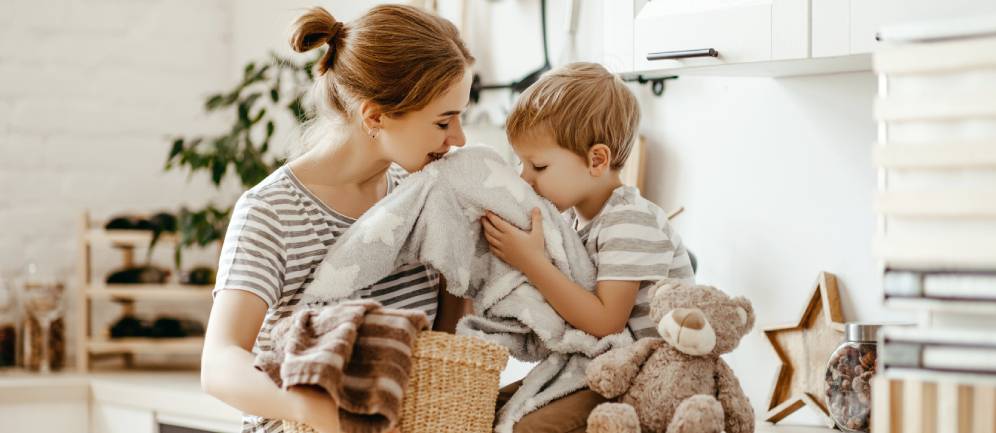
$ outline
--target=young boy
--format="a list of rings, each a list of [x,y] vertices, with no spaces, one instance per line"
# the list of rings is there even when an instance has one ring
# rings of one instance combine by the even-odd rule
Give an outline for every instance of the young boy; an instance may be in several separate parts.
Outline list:
[[[638,189],[621,184],[620,173],[636,137],[640,114],[636,99],[622,81],[599,65],[590,63],[573,63],[547,73],[520,96],[507,120],[506,131],[509,140],[522,163],[522,176],[539,194],[552,202],[575,226],[597,270],[597,285],[594,292],[589,292],[563,275],[546,257],[539,210],[533,211],[531,232],[524,232],[491,213],[482,219],[486,237],[494,254],[522,272],[561,316],[574,327],[597,337],[618,333],[628,328],[635,338],[657,335],[656,326],[649,318],[647,291],[655,282],[666,278],[692,281],[694,276],[688,252],[667,221],[666,213],[659,207],[642,197]],[[589,390],[582,390],[528,414],[516,426],[514,430],[554,432],[583,431],[588,412],[604,399]],[[502,390],[500,405],[516,388],[514,384]]]

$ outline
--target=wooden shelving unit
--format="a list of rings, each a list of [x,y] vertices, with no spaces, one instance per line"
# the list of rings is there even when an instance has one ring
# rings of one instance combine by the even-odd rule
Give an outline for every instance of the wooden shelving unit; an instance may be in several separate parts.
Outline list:
[[[85,239],[91,242],[104,242],[116,245],[127,246],[146,245],[151,241],[152,235],[150,231],[142,230],[114,230],[110,231],[99,228],[89,228],[84,232]],[[160,239],[161,242],[176,242],[176,236],[169,234],[163,234]]]
[[[203,337],[190,337],[186,338],[163,339],[151,338],[122,338],[106,340],[90,340],[87,344],[87,351],[92,354],[134,354],[138,353],[147,354],[176,354],[199,355],[203,345]]]
[[[78,283],[79,291],[76,302],[79,320],[75,336],[77,343],[76,363],[79,370],[85,372],[89,370],[93,359],[117,356],[122,357],[127,367],[134,366],[134,355],[173,355],[196,356],[200,354],[203,344],[203,337],[169,338],[110,338],[107,332],[93,329],[93,308],[95,302],[112,302],[121,304],[126,312],[134,312],[135,303],[170,302],[211,303],[211,286],[186,285],[178,283],[179,269],[172,269],[170,281],[164,284],[105,284],[103,275],[94,275],[93,266],[94,247],[108,247],[122,251],[125,267],[135,264],[134,250],[146,248],[150,245],[152,235],[150,231],[136,230],[103,230],[103,224],[96,225],[85,212],[80,219]],[[165,234],[159,238],[158,244],[173,246],[177,240],[176,236]]]
[[[198,286],[174,284],[159,285],[139,284],[132,285],[118,285],[88,286],[85,295],[91,299],[108,299],[118,301],[156,300],[167,301],[211,301],[211,293],[202,286]]]
[[[871,431],[877,433],[938,432],[975,432],[996,433],[996,374],[992,374],[986,354],[996,349],[992,329],[996,328],[996,287],[984,277],[996,273],[996,214],[994,179],[996,168],[996,102],[991,89],[973,80],[996,64],[996,25],[964,26],[960,21],[881,29],[882,45],[873,58],[879,85],[875,108],[878,129],[875,160],[878,170],[876,254],[883,277],[886,308],[915,312],[915,327],[884,326],[878,338],[878,368],[871,386]],[[959,293],[969,286],[971,295]]]

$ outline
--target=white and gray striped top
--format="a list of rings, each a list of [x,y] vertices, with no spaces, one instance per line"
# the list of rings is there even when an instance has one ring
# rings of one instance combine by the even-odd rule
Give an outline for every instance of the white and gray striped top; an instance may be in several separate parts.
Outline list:
[[[635,305],[630,315],[628,326],[635,339],[658,336],[655,323],[649,318],[649,306],[648,291],[657,281],[668,278],[694,283],[694,275],[689,255],[679,236],[672,228],[663,209],[643,197],[636,187],[622,186],[615,189],[597,216],[587,225],[579,230],[579,234],[597,270],[597,281],[641,281]],[[565,213],[568,220],[577,227],[579,221],[573,209]]]
[[[271,348],[270,331],[278,319],[290,316],[298,305],[305,287],[311,282],[315,270],[336,238],[356,221],[339,213],[325,205],[302,184],[285,165],[277,170],[257,185],[244,193],[236,203],[223,245],[214,294],[221,290],[243,290],[254,294],[267,303],[268,309],[253,348],[254,353]],[[355,298],[374,299],[386,307],[421,310],[427,314],[431,325],[435,317],[440,279],[437,272],[421,264],[403,265],[392,275],[357,293]],[[283,432],[281,421],[247,415],[243,419],[243,432]],[[399,167],[393,167],[387,173],[388,193],[406,175]]]

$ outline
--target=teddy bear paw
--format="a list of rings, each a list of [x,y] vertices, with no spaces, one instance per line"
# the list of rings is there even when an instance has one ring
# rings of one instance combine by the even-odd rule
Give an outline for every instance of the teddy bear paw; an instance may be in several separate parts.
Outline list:
[[[587,433],[640,433],[640,426],[637,414],[633,407],[624,403],[603,403],[596,407],[590,414],[587,420]]]
[[[678,406],[667,429],[667,433],[721,433],[724,428],[724,412],[721,404],[713,396],[701,394],[687,398]]]

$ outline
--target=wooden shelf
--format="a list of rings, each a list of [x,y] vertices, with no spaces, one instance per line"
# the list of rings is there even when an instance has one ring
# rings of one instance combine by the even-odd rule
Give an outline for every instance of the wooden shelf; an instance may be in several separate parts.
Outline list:
[[[916,217],[945,218],[951,220],[951,224],[957,224],[959,219],[987,218],[996,217],[996,200],[991,199],[996,196],[996,190],[977,190],[979,191],[903,192],[891,192],[879,193],[876,204],[879,214],[884,215],[903,217]]]
[[[92,354],[119,354],[124,353],[197,355],[201,353],[204,341],[202,337],[188,337],[186,338],[122,338],[106,340],[91,340],[87,342],[87,351]]]
[[[105,230],[101,228],[88,229],[85,235],[87,241],[98,243],[109,243],[118,246],[128,246],[145,247],[151,242],[152,236],[152,231],[146,230]],[[175,243],[178,237],[174,234],[164,233],[160,236],[159,243]]]
[[[910,238],[888,237],[880,233],[875,241],[875,251],[878,257],[888,266],[915,269],[933,269],[940,268],[963,269],[983,269],[996,267],[996,251],[991,247],[996,241],[996,236],[978,236],[970,238],[966,236],[941,238],[937,236]]]
[[[975,314],[996,315],[996,301],[956,300],[941,300],[926,298],[896,298],[895,297],[885,299],[884,303],[887,308],[899,310],[941,312]]]
[[[95,248],[118,248],[123,257],[122,267],[127,268],[137,265],[136,256],[149,247],[154,233],[150,230],[135,230],[103,229],[104,222],[91,220],[88,213],[84,212],[79,220],[78,231],[79,251],[77,285],[79,292],[75,298],[74,308],[79,312],[74,338],[77,342],[76,363],[79,370],[85,372],[89,370],[93,359],[121,357],[126,368],[138,367],[135,363],[135,355],[139,354],[196,356],[202,352],[203,337],[178,338],[107,338],[106,324],[96,325],[93,321],[94,304],[101,302],[116,302],[123,307],[123,314],[135,314],[135,300],[152,303],[173,301],[211,304],[213,285],[194,285],[178,284],[176,276],[180,274],[180,269],[170,268],[173,276],[163,284],[106,284],[102,275],[95,275],[93,260]],[[171,249],[177,245],[179,238],[175,233],[162,233],[156,246]],[[147,368],[149,363],[145,363],[139,368]],[[197,319],[206,323],[206,317]],[[97,325],[105,329],[95,329]],[[169,363],[178,367],[176,362]]]
[[[88,286],[85,290],[87,297],[91,299],[136,300],[165,300],[188,301],[198,301],[211,300],[211,285],[153,284],[112,284],[100,286]]]
[[[996,144],[990,140],[970,141],[951,140],[947,141],[940,140],[927,144],[911,144],[899,142],[894,142],[887,144],[881,143],[875,144],[875,160],[877,165],[886,169],[911,169],[954,170],[996,167]]]

